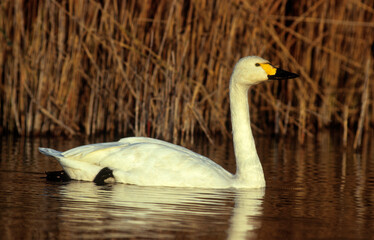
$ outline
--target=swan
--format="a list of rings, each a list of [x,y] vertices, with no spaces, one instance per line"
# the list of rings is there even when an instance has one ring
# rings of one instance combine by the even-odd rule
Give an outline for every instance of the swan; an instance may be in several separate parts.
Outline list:
[[[231,75],[229,87],[231,116],[234,148],[237,167],[236,174],[232,174],[210,159],[180,146],[156,139],[144,137],[130,137],[121,139],[117,142],[100,143],[81,146],[62,152],[47,148],[38,148],[42,154],[56,158],[61,165],[64,171],[47,173],[47,179],[60,179],[58,178],[93,181],[100,185],[109,182],[116,182],[147,186],[195,187],[204,188],[258,188],[265,187],[265,180],[262,166],[257,153],[254,139],[250,125],[250,118],[248,100],[248,91],[251,86],[268,80],[277,80],[295,78],[299,75],[274,67],[269,61],[257,56],[249,56],[241,59],[237,62]]]

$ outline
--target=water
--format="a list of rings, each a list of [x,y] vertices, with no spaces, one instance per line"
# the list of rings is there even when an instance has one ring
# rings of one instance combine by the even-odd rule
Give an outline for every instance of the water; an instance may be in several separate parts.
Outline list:
[[[323,133],[301,145],[293,139],[275,139],[263,137],[256,138],[258,152],[263,165],[268,186],[264,189],[240,190],[221,190],[187,189],[160,187],[144,187],[131,185],[117,184],[98,186],[90,182],[51,183],[42,178],[44,171],[61,170],[57,162],[38,153],[37,147],[42,146],[65,150],[79,145],[115,139],[85,139],[41,138],[33,139],[9,137],[1,137],[0,158],[0,239],[124,239],[128,238],[153,239],[173,239],[177,238],[198,239],[367,239],[374,238],[374,137],[367,137],[362,148],[359,152],[341,148],[339,137],[329,133]],[[205,142],[195,145],[195,150],[214,159],[232,173],[236,168],[231,143],[217,142],[214,148]]]

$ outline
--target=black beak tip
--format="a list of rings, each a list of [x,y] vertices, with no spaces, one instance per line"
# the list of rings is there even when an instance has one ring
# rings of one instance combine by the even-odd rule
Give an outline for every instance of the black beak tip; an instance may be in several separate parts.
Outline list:
[[[294,73],[290,73],[290,76],[287,78],[291,78],[289,79],[294,78],[300,77],[299,76],[299,74]]]
[[[273,80],[277,80],[290,79],[299,77],[299,74],[294,73],[283,70],[278,68],[275,75],[268,75],[268,79]]]

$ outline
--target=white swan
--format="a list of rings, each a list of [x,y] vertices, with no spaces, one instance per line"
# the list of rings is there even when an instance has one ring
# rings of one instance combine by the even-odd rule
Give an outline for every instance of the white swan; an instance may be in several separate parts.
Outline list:
[[[73,179],[91,181],[102,183],[109,180],[122,183],[151,186],[199,187],[206,188],[256,188],[265,186],[265,181],[261,163],[258,157],[250,125],[250,118],[247,92],[250,86],[271,79],[285,79],[294,78],[298,75],[272,66],[268,61],[256,56],[249,56],[239,60],[235,67],[230,80],[230,102],[234,147],[237,166],[236,175],[231,174],[213,161],[205,157],[180,146],[156,139],[141,137],[124,138],[117,142],[102,143],[80,146],[64,152],[46,148],[39,148],[40,152],[57,159],[69,177]]]

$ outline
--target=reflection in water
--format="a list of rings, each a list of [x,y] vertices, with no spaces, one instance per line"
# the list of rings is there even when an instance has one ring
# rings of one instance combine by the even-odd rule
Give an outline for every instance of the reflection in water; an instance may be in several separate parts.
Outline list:
[[[258,189],[237,190],[235,200],[235,205],[233,209],[232,215],[230,219],[230,227],[228,233],[228,239],[254,239],[258,236],[255,230],[261,228],[261,220],[256,216],[260,216],[262,213],[262,204],[264,193],[265,193],[264,188]]]
[[[264,189],[244,190],[234,192],[226,190],[202,189],[196,189],[190,188],[186,189],[163,187],[144,187],[131,185],[115,184],[108,186],[100,186],[87,182],[71,182],[60,189],[63,205],[62,222],[69,223],[65,227],[71,231],[76,232],[87,231],[87,226],[91,226],[90,233],[85,233],[85,237],[90,237],[91,233],[105,232],[108,238],[137,236],[147,238],[158,231],[158,237],[169,238],[175,237],[175,230],[184,233],[193,233],[197,238],[201,234],[214,235],[218,225],[227,228],[228,239],[244,239],[255,236],[255,230],[261,227],[260,219],[255,217],[261,215],[262,209],[262,200],[264,193]],[[208,231],[209,232],[196,232],[196,229]],[[91,224],[94,219],[96,224]],[[128,232],[128,236],[123,234]]]

